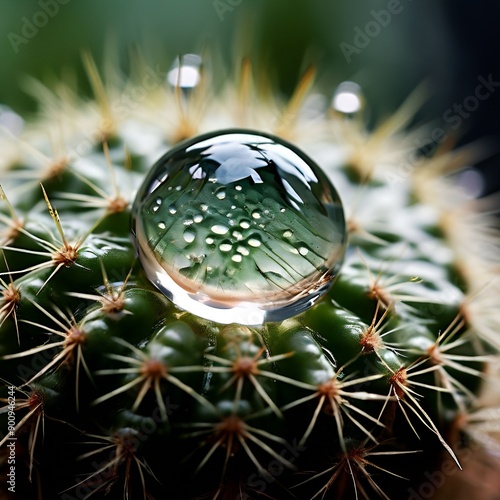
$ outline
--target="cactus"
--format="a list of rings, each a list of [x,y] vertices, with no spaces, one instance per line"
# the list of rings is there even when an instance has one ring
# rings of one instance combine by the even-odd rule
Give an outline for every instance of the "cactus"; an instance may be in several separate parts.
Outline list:
[[[453,473],[462,468],[459,450],[481,433],[486,372],[498,353],[497,236],[487,216],[454,185],[454,174],[475,153],[469,148],[424,154],[414,146],[416,133],[405,130],[421,100],[419,90],[390,118],[369,133],[359,113],[310,108],[312,71],[307,71],[290,100],[282,106],[254,85],[249,62],[245,60],[239,76],[213,97],[206,70],[189,63],[198,79],[189,87],[178,63],[173,83],[146,84],[149,67],[137,68],[139,78],[105,85],[90,57],[84,58],[96,100],[85,101],[67,85],[53,91],[34,83],[42,104],[41,116],[19,136],[4,134],[2,139],[0,229],[0,338],[2,498],[88,498],[406,498],[443,459],[453,461]]]

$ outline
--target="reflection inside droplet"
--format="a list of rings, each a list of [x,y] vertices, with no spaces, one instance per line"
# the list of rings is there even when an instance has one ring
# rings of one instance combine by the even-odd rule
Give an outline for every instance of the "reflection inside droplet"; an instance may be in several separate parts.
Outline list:
[[[266,321],[279,321],[299,313],[309,307],[327,291],[339,269],[345,250],[346,232],[343,211],[338,195],[326,177],[312,161],[296,148],[275,137],[243,130],[235,130],[208,134],[185,142],[163,156],[151,170],[139,192],[133,208],[133,231],[139,259],[151,281],[179,306],[197,315],[221,323],[260,324]]]

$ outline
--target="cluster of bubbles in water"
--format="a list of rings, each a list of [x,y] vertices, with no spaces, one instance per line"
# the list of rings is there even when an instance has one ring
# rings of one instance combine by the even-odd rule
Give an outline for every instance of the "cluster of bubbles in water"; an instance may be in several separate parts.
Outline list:
[[[346,231],[343,211],[339,196],[322,171],[303,153],[293,146],[273,136],[246,130],[227,130],[204,135],[185,142],[164,155],[151,170],[137,196],[133,211],[133,233],[139,258],[150,280],[177,305],[199,316],[222,323],[261,324],[266,321],[279,321],[305,310],[327,291],[339,269],[345,250]]]

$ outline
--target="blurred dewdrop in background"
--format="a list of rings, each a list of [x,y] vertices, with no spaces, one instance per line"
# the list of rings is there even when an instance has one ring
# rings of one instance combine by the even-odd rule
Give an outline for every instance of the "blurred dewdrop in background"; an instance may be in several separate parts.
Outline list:
[[[167,81],[170,86],[174,87],[178,86],[183,89],[192,89],[199,84],[201,76],[200,70],[202,63],[202,57],[196,54],[186,54],[178,57],[167,74]]]
[[[345,81],[338,86],[333,96],[332,103],[332,108],[341,113],[348,114],[352,114],[356,113],[362,109],[363,105],[361,87],[357,83],[349,81]]]
[[[0,129],[5,129],[12,134],[16,136],[20,134],[24,127],[24,121],[22,117],[8,106],[0,104]]]

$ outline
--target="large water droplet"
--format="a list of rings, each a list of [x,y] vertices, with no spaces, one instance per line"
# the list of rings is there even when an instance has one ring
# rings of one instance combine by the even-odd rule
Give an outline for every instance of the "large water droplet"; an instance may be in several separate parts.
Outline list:
[[[139,192],[133,208],[133,233],[139,259],[152,282],[179,306],[197,315],[220,323],[261,324],[266,321],[279,321],[304,311],[327,291],[338,271],[345,253],[346,231],[343,210],[338,194],[318,166],[297,148],[273,136],[244,130],[232,130],[208,134],[186,141],[170,151],[154,165]],[[229,229],[234,223],[233,216],[240,231]],[[165,222],[165,229],[160,231],[159,222]],[[193,255],[203,255],[204,259],[194,259]],[[195,216],[201,209],[204,217]]]

